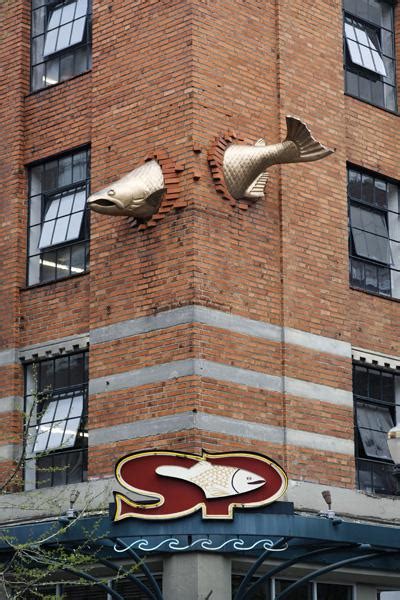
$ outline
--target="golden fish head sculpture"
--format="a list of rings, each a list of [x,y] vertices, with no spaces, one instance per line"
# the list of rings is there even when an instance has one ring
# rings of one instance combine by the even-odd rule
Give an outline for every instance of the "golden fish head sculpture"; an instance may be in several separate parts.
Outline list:
[[[94,211],[103,214],[114,216],[126,216],[133,217],[138,220],[146,221],[157,211],[160,205],[163,195],[166,190],[164,186],[164,177],[160,164],[155,160],[151,160],[142,165],[98,192],[91,195],[87,201],[89,208]]]
[[[263,195],[268,176],[265,170],[275,164],[315,161],[330,155],[334,150],[327,148],[314,139],[306,124],[294,117],[286,116],[287,134],[284,142],[267,146],[263,140],[258,140],[254,146],[238,144],[232,144],[225,150],[223,160],[223,171],[225,182],[230,194],[236,199],[246,198],[251,199],[257,199]]]

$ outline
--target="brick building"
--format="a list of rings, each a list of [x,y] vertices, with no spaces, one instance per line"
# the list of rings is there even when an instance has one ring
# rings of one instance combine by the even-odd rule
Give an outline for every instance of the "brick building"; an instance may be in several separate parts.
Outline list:
[[[4,481],[13,473],[24,446],[21,410],[30,415],[22,478],[0,502],[3,526],[55,521],[68,507],[72,491],[80,490],[75,509],[102,515],[112,500],[115,461],[132,452],[152,448],[190,452],[252,451],[268,455],[286,470],[290,482],[284,500],[316,530],[324,528],[323,542],[371,544],[381,552],[398,552],[399,503],[386,434],[395,424],[399,405],[400,331],[399,127],[396,80],[400,13],[390,0],[385,0],[300,0],[80,0],[4,0],[0,4],[2,64],[0,166],[3,196],[0,208],[1,284],[0,367],[1,381],[0,474]],[[285,115],[296,115],[309,125],[315,138],[337,151],[323,161],[271,166],[264,198],[228,201],[209,167],[209,151],[220,134],[252,144],[261,137],[271,144],[286,138]],[[227,600],[255,559],[252,553],[189,553],[179,556],[173,553],[151,557],[167,598]],[[380,554],[307,583],[289,599],[395,600],[400,597],[399,555],[383,560]],[[142,164],[154,156],[163,167],[166,191],[159,210],[144,224],[87,210],[85,198]],[[265,599],[311,571],[310,561],[304,560],[247,597]],[[65,585],[64,593],[71,598],[107,598],[107,591]],[[330,489],[334,511],[344,522],[336,526],[317,514],[326,507],[320,492]],[[55,421],[74,432],[55,439]],[[37,433],[46,418],[51,433],[44,442]],[[330,563],[348,558],[337,550]],[[190,518],[180,531],[191,536]],[[281,535],[255,526],[260,535]],[[263,566],[276,563],[271,554]]]

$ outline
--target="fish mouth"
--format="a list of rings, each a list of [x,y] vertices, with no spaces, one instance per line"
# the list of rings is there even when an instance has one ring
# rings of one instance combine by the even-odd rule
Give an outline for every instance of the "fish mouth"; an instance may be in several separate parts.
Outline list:
[[[92,195],[94,196],[89,197],[87,202],[90,209],[103,214],[112,215],[121,215],[125,209],[124,204],[119,200],[115,198],[111,199],[104,196]]]

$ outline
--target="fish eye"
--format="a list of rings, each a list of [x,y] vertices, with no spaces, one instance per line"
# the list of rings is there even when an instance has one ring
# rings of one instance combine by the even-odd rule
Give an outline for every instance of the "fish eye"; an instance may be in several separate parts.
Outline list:
[[[108,195],[113,196],[115,195],[115,190],[111,189],[107,191]]]

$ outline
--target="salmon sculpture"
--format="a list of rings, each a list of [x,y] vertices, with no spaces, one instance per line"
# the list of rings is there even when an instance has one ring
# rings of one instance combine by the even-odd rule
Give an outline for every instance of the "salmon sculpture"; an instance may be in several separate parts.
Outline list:
[[[247,470],[228,466],[214,465],[207,461],[202,461],[189,468],[174,466],[160,466],[156,468],[156,473],[165,476],[184,480],[192,483],[200,487],[203,491],[206,498],[219,498],[236,495],[254,490],[264,485],[266,480],[255,474]]]
[[[100,191],[91,195],[87,201],[90,209],[99,213],[114,216],[126,216],[133,217],[141,221],[146,221],[158,210],[165,191],[164,178],[161,167],[156,160],[151,160],[138,167],[120,179],[112,183]]]
[[[275,164],[304,162],[315,161],[323,158],[335,152],[324,146],[314,139],[306,124],[294,117],[286,116],[287,136],[283,142],[271,145],[266,145],[264,140],[258,140],[254,146],[238,144],[230,144],[224,152],[223,161],[223,172],[226,185],[230,194],[236,199],[256,199],[263,195],[268,176],[265,170]]]

